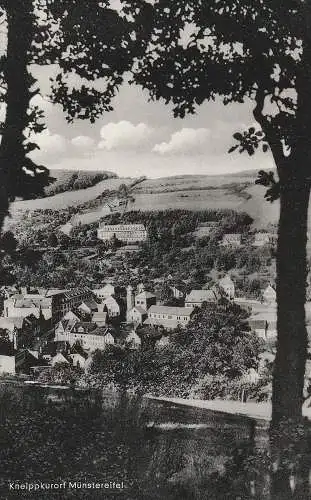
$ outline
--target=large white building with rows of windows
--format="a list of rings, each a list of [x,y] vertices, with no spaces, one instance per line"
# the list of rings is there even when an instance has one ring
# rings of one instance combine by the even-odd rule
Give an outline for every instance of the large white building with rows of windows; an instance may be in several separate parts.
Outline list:
[[[98,239],[103,240],[111,240],[114,236],[120,241],[128,243],[132,243],[146,241],[147,237],[147,230],[143,224],[129,224],[107,225],[103,224],[98,228],[97,233]]]

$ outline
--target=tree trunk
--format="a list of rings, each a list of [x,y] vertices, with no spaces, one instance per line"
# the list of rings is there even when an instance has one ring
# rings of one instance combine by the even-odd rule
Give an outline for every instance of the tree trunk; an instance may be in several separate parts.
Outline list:
[[[20,173],[25,160],[25,150],[23,145],[24,137],[24,131],[28,124],[28,118],[27,113],[31,96],[30,87],[34,81],[28,72],[29,54],[33,36],[33,11],[32,0],[15,0],[7,6],[7,23],[8,27],[7,38],[7,56],[4,65],[4,81],[6,85],[6,116],[4,124],[0,151],[0,231],[2,230],[4,219],[8,212],[10,200],[14,199],[16,188],[20,181]]]
[[[277,429],[283,419],[298,421],[302,418],[303,391],[304,383],[305,365],[307,354],[307,335],[305,321],[306,276],[307,278],[306,260],[307,224],[310,189],[309,183],[296,178],[287,180],[286,185],[281,182],[280,209],[280,215],[278,235],[277,262],[277,311],[278,315],[277,326],[278,335],[277,340],[277,350],[274,369],[272,404],[272,429]]]

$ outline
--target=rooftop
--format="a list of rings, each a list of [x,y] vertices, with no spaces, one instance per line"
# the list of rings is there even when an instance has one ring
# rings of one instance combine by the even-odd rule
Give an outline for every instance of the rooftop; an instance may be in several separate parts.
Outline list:
[[[166,314],[178,316],[188,316],[190,317],[193,311],[191,308],[180,307],[160,306],[152,305],[148,310],[148,314],[151,313],[162,314]]]
[[[215,291],[215,290],[210,289],[206,290],[200,289],[202,290],[192,290],[186,297],[185,301],[188,302],[197,302],[201,303],[205,301],[213,301],[217,300],[217,295]]]

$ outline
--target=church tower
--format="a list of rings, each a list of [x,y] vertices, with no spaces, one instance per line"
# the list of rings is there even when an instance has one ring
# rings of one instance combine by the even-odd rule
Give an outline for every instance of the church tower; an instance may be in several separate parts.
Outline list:
[[[127,314],[134,306],[134,300],[133,287],[130,285],[128,285],[127,290]]]

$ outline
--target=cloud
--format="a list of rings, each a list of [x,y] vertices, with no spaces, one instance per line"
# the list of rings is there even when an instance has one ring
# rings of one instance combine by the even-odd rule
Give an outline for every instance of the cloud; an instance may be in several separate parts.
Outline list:
[[[74,146],[80,149],[88,149],[93,147],[95,143],[95,140],[88,136],[80,135],[81,136],[77,136],[72,139],[71,142]]]
[[[55,109],[55,105],[48,100],[41,96],[40,94],[37,94],[31,99],[30,104],[33,106],[38,106],[40,110],[42,110],[45,112],[50,112]]]
[[[32,135],[31,140],[39,146],[41,150],[36,150],[32,153],[35,155],[44,155],[48,154],[55,155],[63,154],[67,148],[67,143],[66,139],[62,136],[58,134],[52,134],[49,129],[45,129],[41,134]]]
[[[203,128],[182,128],[181,130],[176,132],[172,134],[170,140],[167,142],[163,142],[155,145],[152,151],[161,154],[171,154],[194,153],[200,153],[206,148],[206,144],[209,137],[210,133],[209,129]]]
[[[145,145],[149,138],[153,130],[144,123],[141,123],[135,125],[128,121],[121,121],[117,123],[111,122],[101,128],[100,135],[102,139],[98,144],[98,148],[110,151],[118,149],[130,149]]]

